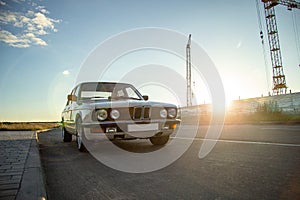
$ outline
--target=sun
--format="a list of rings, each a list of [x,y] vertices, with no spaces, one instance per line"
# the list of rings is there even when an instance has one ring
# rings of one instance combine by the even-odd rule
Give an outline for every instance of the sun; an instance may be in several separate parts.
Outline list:
[[[229,107],[231,106],[232,101],[240,99],[240,94],[239,94],[242,90],[241,91],[242,87],[241,89],[242,86],[236,83],[235,81],[230,80],[228,81],[224,81],[224,86],[226,102],[226,106]]]

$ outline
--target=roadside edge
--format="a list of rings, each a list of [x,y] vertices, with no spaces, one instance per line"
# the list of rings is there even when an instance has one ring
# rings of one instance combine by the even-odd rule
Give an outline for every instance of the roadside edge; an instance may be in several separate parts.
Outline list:
[[[40,131],[35,131],[35,132],[32,137],[31,142],[31,143],[28,155],[25,165],[23,176],[20,187],[19,191],[16,197],[16,200],[30,200],[34,199],[43,200],[47,199],[46,187],[44,178],[44,174],[43,169],[41,164],[41,160],[39,152],[38,139],[38,135],[40,132],[49,131],[47,130],[42,130]]]

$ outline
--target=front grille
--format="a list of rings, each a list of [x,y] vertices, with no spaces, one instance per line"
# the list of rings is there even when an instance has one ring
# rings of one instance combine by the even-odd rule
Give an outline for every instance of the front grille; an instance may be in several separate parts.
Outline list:
[[[135,107],[134,110],[133,115],[133,119],[140,119],[142,116],[142,107]]]
[[[144,119],[150,119],[150,107],[144,107]]]
[[[149,107],[142,106],[144,107],[134,107],[133,109],[132,118],[133,120],[137,120],[150,119],[151,115],[151,108]]]

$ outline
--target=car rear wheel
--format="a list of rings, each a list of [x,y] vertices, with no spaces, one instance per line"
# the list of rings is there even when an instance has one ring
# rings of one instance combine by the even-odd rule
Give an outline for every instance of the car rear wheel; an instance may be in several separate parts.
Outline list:
[[[150,138],[150,142],[154,145],[165,145],[168,141],[169,140],[169,136],[161,136],[159,137],[152,137]]]
[[[81,119],[78,119],[76,125],[76,138],[77,146],[78,150],[82,152],[86,151],[86,149],[83,143],[82,136],[83,138],[84,132],[83,128],[81,124],[82,123]]]
[[[63,140],[65,142],[71,142],[72,140],[72,134],[70,134],[64,127],[62,128]]]

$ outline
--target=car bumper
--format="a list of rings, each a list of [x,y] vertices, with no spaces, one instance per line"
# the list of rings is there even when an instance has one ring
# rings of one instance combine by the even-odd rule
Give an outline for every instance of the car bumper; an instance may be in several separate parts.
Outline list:
[[[86,122],[82,123],[84,130],[85,135],[87,139],[91,139],[100,138],[104,136],[110,139],[116,139],[118,138],[123,139],[146,138],[154,137],[165,136],[172,134],[176,128],[179,123],[180,125],[180,120],[176,119],[174,120],[167,120],[163,121],[159,120],[152,120],[147,122],[143,121],[122,121],[114,122],[116,121],[93,122]]]

